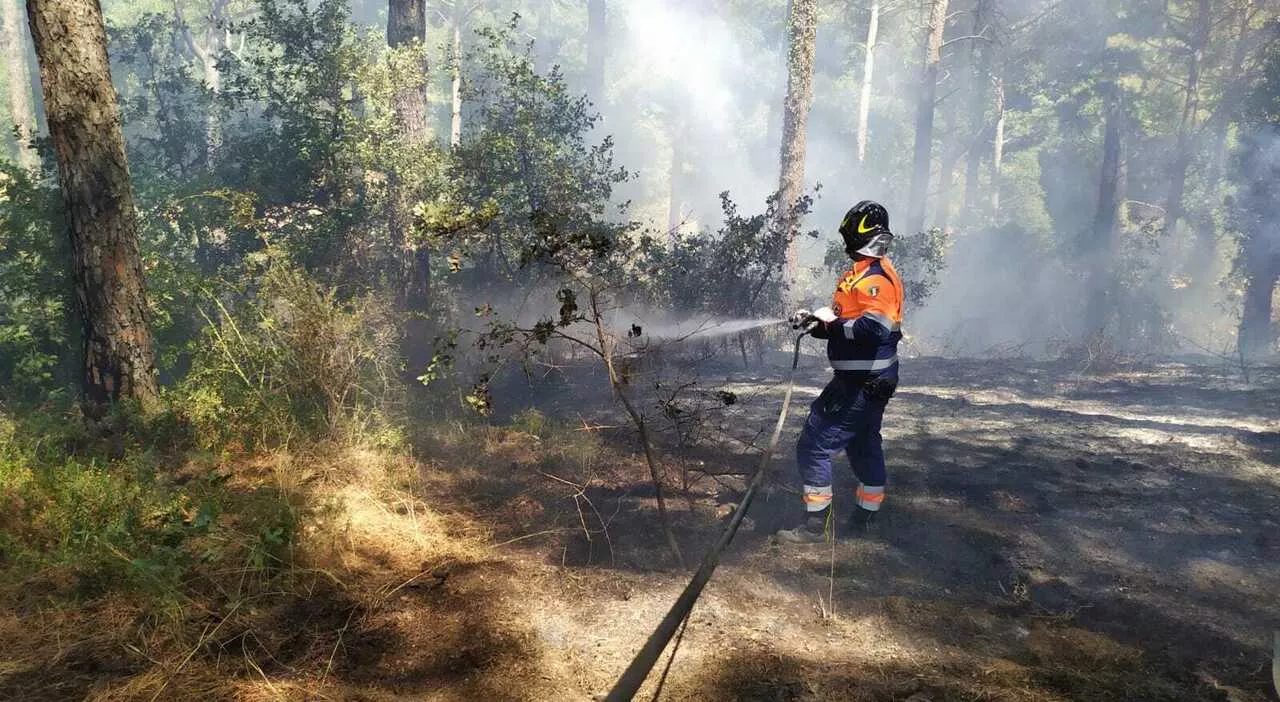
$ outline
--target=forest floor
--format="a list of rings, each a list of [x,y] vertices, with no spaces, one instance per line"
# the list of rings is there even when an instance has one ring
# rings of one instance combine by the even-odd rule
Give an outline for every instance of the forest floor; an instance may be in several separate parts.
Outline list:
[[[1035,700],[1270,700],[1271,638],[1280,616],[1280,371],[1191,364],[1150,364],[1085,375],[1062,364],[918,359],[903,363],[903,385],[886,414],[884,438],[892,478],[880,533],[812,547],[781,546],[769,535],[799,518],[792,449],[808,404],[828,377],[822,359],[807,355],[798,376],[797,399],[769,481],[693,613],[660,699],[672,700]],[[109,601],[42,615],[35,628],[87,627],[80,641],[41,639],[29,651],[57,651],[51,662],[0,654],[0,693],[47,699],[592,700],[606,692],[688,581],[665,548],[643,459],[599,372],[563,367],[535,381],[514,381],[494,397],[524,396],[542,412],[511,412],[494,427],[444,426],[422,431],[401,492],[375,490],[357,480],[335,481],[327,494],[346,505],[341,529],[325,529],[327,554],[311,556],[322,576],[283,601],[259,611],[207,618],[197,645],[166,660],[119,633],[135,627],[139,612]],[[716,537],[742,488],[740,477],[707,474],[750,470],[758,441],[779,410],[787,358],[778,355],[750,373],[722,365],[687,366],[663,381],[684,399],[654,426],[679,418],[686,432],[662,434],[670,510],[685,559],[694,565]],[[0,616],[0,644],[35,638],[31,618]],[[848,509],[848,472],[841,467],[836,510]],[[637,698],[650,700],[659,669]],[[225,660],[249,661],[230,675]]]

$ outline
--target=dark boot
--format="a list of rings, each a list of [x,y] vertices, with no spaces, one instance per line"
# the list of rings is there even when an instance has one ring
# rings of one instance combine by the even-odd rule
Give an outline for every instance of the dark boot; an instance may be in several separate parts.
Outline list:
[[[860,506],[856,506],[849,520],[849,531],[855,535],[868,535],[873,534],[878,531],[877,526],[877,516],[879,512],[865,509]]]
[[[776,536],[780,542],[795,544],[812,544],[823,543],[828,540],[828,518],[830,514],[829,508],[820,512],[807,513],[803,524],[793,529],[777,531]]]

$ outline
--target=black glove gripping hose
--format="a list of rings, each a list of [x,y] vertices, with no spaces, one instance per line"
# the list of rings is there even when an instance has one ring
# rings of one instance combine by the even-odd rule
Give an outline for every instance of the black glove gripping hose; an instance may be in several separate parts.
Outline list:
[[[768,464],[777,445],[787,418],[792,398],[800,354],[801,343],[807,331],[796,337],[791,368],[787,380],[787,387],[782,407],[769,444],[760,457],[759,464],[749,480],[745,494],[717,543],[705,556],[699,568],[684,590],[605,698],[603,702],[628,702],[632,700],[681,624],[685,621],[717,566],[722,552],[733,539],[763,481]]]

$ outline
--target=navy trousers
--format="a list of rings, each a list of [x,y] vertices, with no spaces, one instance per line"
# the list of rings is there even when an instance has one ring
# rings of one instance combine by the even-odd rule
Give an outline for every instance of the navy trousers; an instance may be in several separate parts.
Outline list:
[[[797,445],[797,459],[806,494],[829,495],[832,482],[832,458],[838,452],[845,451],[854,473],[863,486],[879,488],[881,493],[886,481],[886,470],[882,448],[881,427],[883,414],[892,391],[887,394],[875,384],[868,384],[858,377],[837,374],[814,401]]]

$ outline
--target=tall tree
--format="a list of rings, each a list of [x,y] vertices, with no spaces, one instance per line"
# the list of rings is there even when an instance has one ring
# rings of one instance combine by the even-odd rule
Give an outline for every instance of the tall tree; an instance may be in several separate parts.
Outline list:
[[[1124,111],[1122,89],[1113,82],[1105,82],[1098,87],[1103,100],[1104,124],[1103,151],[1097,205],[1085,257],[1088,263],[1088,290],[1085,320],[1091,335],[1100,336],[1115,312],[1115,297],[1118,292],[1111,261],[1118,241],[1122,223],[1123,204],[1127,197],[1127,174],[1125,129],[1127,118]]]
[[[1238,187],[1239,202],[1232,209],[1233,228],[1241,234],[1241,252],[1236,268],[1244,274],[1245,286],[1242,315],[1238,335],[1238,347],[1242,356],[1260,355],[1272,350],[1276,340],[1273,300],[1280,274],[1280,205],[1275,196],[1275,183],[1280,180],[1280,36],[1274,36],[1259,54],[1263,55],[1261,77],[1242,102],[1241,137],[1233,177]]]
[[[205,88],[216,97],[222,90],[222,76],[218,64],[221,51],[228,46],[224,41],[231,36],[221,25],[226,21],[230,0],[213,0],[203,18],[202,26],[195,32],[185,19],[181,2],[175,0],[174,5],[175,18],[182,29],[182,35],[188,49],[197,58]],[[222,117],[216,110],[210,109],[206,119],[206,167],[212,169],[217,163],[217,157],[222,141]]]
[[[1210,0],[1197,0],[1196,10],[1189,18],[1184,31],[1174,31],[1175,35],[1186,36],[1186,79],[1184,85],[1181,114],[1177,130],[1175,151],[1170,172],[1169,188],[1165,206],[1165,225],[1167,233],[1176,234],[1184,214],[1184,199],[1188,169],[1193,158],[1193,150],[1200,106],[1201,76],[1205,50],[1208,46],[1212,24],[1212,4]]]
[[[10,113],[17,135],[17,161],[25,168],[31,168],[37,165],[38,159],[30,144],[35,132],[36,119],[30,87],[31,82],[19,5],[20,0],[0,0],[0,38],[6,43],[3,47]]]
[[[138,247],[138,218],[125,151],[116,91],[112,85],[104,24],[98,0],[27,0],[27,13],[39,63],[48,126],[57,159],[60,183],[69,215],[74,283],[83,327],[84,351],[82,385],[88,411],[96,414],[118,399],[134,399],[146,415],[160,409],[143,269]]]
[[[588,26],[587,50],[588,95],[598,103],[604,103],[605,66],[607,58],[608,39],[607,32],[607,15],[606,0],[587,0]]]
[[[426,37],[426,0],[388,0],[387,44],[392,48],[421,47]],[[407,135],[414,141],[424,140],[427,134],[428,108],[427,84],[425,80],[410,80],[398,92],[394,98],[396,113]],[[428,67],[424,57],[421,64],[421,75],[426,76]]]
[[[992,150],[993,154],[991,172],[991,216],[999,218],[1001,204],[1001,183],[1004,155],[1006,115],[1005,93],[1004,78],[998,75],[995,79],[994,98],[994,127],[992,139]]]
[[[924,229],[926,204],[932,161],[933,129],[941,53],[947,16],[948,0],[929,0],[929,13],[926,28],[924,65],[918,96],[915,130],[915,145],[913,155],[913,164],[907,215],[907,232],[916,232]]]
[[[468,7],[468,0],[455,0],[451,17],[452,37],[450,56],[451,86],[451,108],[450,141],[451,147],[457,147],[461,141],[462,113],[462,94],[461,90],[462,76],[462,33],[467,18],[471,11]]]
[[[969,99],[968,108],[972,140],[967,149],[965,173],[964,210],[965,216],[972,218],[979,214],[980,208],[979,200],[981,169],[986,153],[985,141],[994,135],[986,115],[990,80],[991,48],[985,48],[980,41],[969,41],[968,46],[968,67],[965,83]],[[975,0],[972,16],[973,36],[986,38],[990,34],[991,0]]]
[[[868,139],[869,115],[874,73],[874,62],[876,46],[878,39],[881,5],[880,0],[872,0],[869,23],[866,37],[863,74],[860,93],[857,132],[857,159],[859,163],[865,162]]]
[[[788,22],[789,41],[787,90],[784,105],[784,116],[780,158],[779,203],[780,231],[794,231],[800,223],[792,220],[790,210],[803,197],[808,116],[813,103],[813,75],[816,46],[817,12],[816,0],[792,0]],[[794,280],[797,269],[797,257],[796,244],[793,237],[787,251],[789,279]]]

